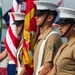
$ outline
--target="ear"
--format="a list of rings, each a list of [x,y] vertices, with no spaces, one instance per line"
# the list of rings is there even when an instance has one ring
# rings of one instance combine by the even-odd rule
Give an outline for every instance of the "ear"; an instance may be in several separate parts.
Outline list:
[[[52,21],[54,18],[54,16],[53,15],[49,15],[48,20],[48,21]]]

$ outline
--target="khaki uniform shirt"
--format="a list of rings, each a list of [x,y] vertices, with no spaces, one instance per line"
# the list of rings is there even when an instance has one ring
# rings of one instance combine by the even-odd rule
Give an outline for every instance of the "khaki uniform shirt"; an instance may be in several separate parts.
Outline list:
[[[62,45],[58,51],[55,57],[54,61],[54,65],[56,69],[57,72],[56,75],[75,75],[75,38],[70,41]]]
[[[42,65],[47,62],[52,61],[53,61],[53,59],[58,49],[61,45],[62,43],[61,38],[59,34],[51,34],[48,38],[46,42],[45,49],[44,47],[44,52],[43,56]],[[53,29],[52,27],[48,28],[43,34],[44,35],[40,35],[35,45],[34,52],[34,71],[35,73],[37,68],[38,62],[38,56],[40,48],[42,42],[46,37],[48,34],[49,33],[54,30]]]

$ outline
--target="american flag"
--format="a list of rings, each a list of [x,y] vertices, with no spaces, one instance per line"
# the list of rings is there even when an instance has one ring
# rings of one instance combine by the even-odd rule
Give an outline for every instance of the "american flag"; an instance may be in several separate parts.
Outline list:
[[[11,13],[9,14],[10,18],[9,24],[8,28],[5,39],[4,40],[5,45],[9,54],[17,66],[17,61],[16,56],[17,48],[19,44],[20,40],[18,39],[20,38],[17,34],[16,29],[16,25],[12,25],[15,19],[13,14]],[[13,0],[13,4],[12,7],[11,12],[21,12],[21,7],[22,1],[20,0]]]
[[[9,9],[3,16],[2,18],[5,20],[7,27],[10,19],[10,18],[8,14],[8,12],[11,12],[11,9]]]

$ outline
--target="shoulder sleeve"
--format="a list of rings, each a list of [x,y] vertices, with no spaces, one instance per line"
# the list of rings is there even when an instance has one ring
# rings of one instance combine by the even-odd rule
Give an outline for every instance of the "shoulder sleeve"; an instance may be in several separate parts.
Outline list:
[[[57,34],[52,34],[48,39],[46,43],[45,52],[45,56],[44,54],[45,60],[45,62],[52,61],[53,61],[55,54],[56,56],[57,51],[62,44],[62,42],[61,37]]]

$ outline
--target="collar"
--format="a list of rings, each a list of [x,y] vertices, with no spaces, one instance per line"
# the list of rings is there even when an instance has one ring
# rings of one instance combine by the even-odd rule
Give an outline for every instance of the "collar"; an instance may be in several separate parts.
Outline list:
[[[68,42],[66,43],[71,47],[75,42],[75,38],[74,38]]]
[[[53,28],[51,27],[49,27],[45,32],[38,37],[38,40],[43,39],[44,40],[48,34],[52,31],[53,31]]]

